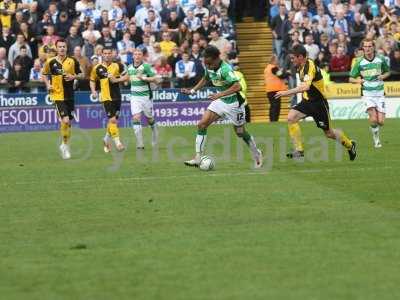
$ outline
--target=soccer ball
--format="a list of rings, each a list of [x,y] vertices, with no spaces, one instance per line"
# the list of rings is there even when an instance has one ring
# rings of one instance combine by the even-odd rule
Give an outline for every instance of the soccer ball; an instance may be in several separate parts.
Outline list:
[[[206,156],[202,156],[200,160],[199,168],[204,171],[208,171],[212,170],[215,166],[215,162],[213,158],[209,156],[205,155]]]

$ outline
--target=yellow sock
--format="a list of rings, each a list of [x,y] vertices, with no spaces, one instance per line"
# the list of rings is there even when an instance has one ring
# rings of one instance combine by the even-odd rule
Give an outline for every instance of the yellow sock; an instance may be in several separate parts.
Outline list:
[[[288,130],[296,151],[304,151],[303,143],[302,142],[301,131],[300,127],[298,123],[293,123],[295,124],[288,124]]]
[[[119,129],[117,125],[118,124],[113,123],[109,123],[108,126],[108,131],[113,139],[118,138],[119,136]]]
[[[63,122],[61,122],[60,131],[60,133],[64,143],[67,143],[70,138],[71,134],[71,125]]]
[[[341,132],[340,135],[340,141],[343,146],[347,149],[350,149],[352,146],[351,140],[346,136],[344,132]]]

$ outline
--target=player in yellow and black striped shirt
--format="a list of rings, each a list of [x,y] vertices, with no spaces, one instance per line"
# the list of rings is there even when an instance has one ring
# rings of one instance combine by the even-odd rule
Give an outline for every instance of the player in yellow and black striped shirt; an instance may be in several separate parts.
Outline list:
[[[112,61],[112,48],[104,48],[102,51],[102,56],[103,62],[97,65],[92,69],[90,77],[90,86],[93,99],[98,97],[96,89],[97,85],[100,90],[99,100],[102,102],[109,121],[108,121],[106,134],[104,138],[104,150],[106,153],[110,152],[111,148],[110,138],[112,138],[118,151],[124,150],[124,147],[120,140],[118,125],[118,121],[121,105],[121,95],[119,83],[122,82],[121,75],[125,75],[125,69],[123,65]]]
[[[60,118],[61,125],[60,130],[62,138],[62,143],[60,147],[61,154],[63,159],[69,159],[71,156],[68,142],[71,135],[71,120],[73,119],[74,103],[74,91],[73,84],[75,79],[80,79],[82,74],[79,63],[76,59],[67,56],[67,45],[65,40],[61,39],[56,42],[56,47],[57,55],[48,59],[44,65],[42,72],[42,77],[45,83],[51,99],[55,105]]]
[[[301,135],[301,131],[298,122],[302,119],[308,116],[312,116],[316,123],[317,127],[321,128],[327,137],[339,141],[348,151],[350,160],[356,159],[356,143],[352,141],[340,130],[332,128],[330,122],[328,102],[326,98],[323,77],[318,67],[313,60],[307,58],[307,52],[303,45],[294,45],[290,52],[291,61],[298,69],[301,83],[298,87],[285,91],[276,92],[275,98],[293,95],[298,93],[302,93],[302,101],[290,109],[288,116],[288,126],[289,132],[296,150],[286,155],[290,158],[298,158],[304,156],[304,150]]]

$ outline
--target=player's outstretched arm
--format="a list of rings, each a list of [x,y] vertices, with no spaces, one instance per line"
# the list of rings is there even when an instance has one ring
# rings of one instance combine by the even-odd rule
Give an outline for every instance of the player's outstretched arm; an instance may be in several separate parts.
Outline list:
[[[205,77],[203,77],[192,89],[184,88],[181,89],[181,92],[185,94],[193,94],[198,90],[204,87],[207,81]]]
[[[298,93],[302,93],[309,90],[310,88],[310,84],[308,83],[303,83],[298,86],[298,87],[285,91],[281,91],[277,92],[274,96],[275,99],[277,99],[284,96],[290,96]]]

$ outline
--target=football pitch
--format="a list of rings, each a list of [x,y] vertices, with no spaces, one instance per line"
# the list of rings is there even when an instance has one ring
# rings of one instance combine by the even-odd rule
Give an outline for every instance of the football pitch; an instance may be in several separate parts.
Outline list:
[[[383,148],[374,150],[367,120],[333,122],[358,142],[358,158],[351,163],[346,153],[332,141],[327,142],[312,122],[302,123],[306,152],[306,161],[291,161],[283,158],[289,144],[285,123],[248,125],[249,130],[262,145],[267,165],[261,170],[252,170],[252,161],[246,147],[236,139],[230,125],[213,126],[208,130],[210,146],[208,153],[216,158],[216,170],[206,172],[184,166],[182,162],[193,155],[195,127],[160,128],[161,141],[158,149],[152,150],[148,142],[144,152],[136,152],[133,129],[122,129],[122,139],[129,147],[124,153],[103,154],[101,141],[104,130],[73,130],[72,151],[73,159],[66,161],[60,159],[58,151],[58,132],[0,134],[0,299],[122,299],[149,300],[292,299],[400,299],[400,194],[399,190],[400,154],[400,120],[388,120],[381,133]],[[145,128],[145,138],[150,141],[150,130]]]

